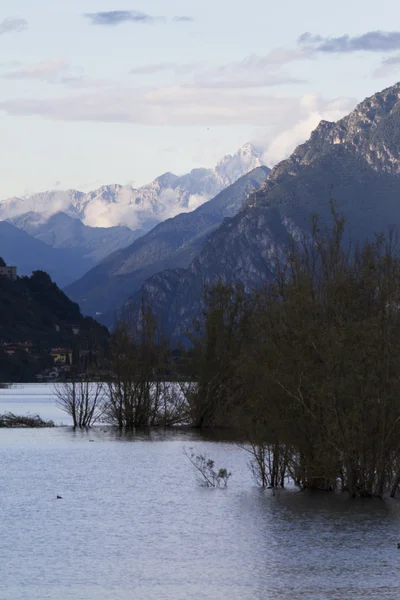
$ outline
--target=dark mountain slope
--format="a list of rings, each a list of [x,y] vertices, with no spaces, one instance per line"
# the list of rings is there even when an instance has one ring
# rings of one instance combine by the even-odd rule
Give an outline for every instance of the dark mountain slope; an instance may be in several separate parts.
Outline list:
[[[7,222],[4,221],[0,223],[0,254],[9,265],[16,265],[18,268],[18,273],[24,275],[28,275],[37,270],[42,270],[48,272],[58,285],[63,286],[68,284],[75,278],[77,273],[81,275],[87,271],[91,264],[89,260],[84,259],[72,249],[54,249],[42,242],[33,238],[28,234]]]
[[[191,213],[183,213],[158,225],[147,234],[137,240],[128,247],[111,255],[90,271],[80,280],[65,288],[68,295],[79,303],[83,311],[87,314],[103,313],[115,309],[131,294],[135,293],[147,278],[164,269],[186,268],[198,253],[204,240],[208,236],[220,225],[224,218],[232,216],[237,213],[244,201],[253,190],[259,188],[266,178],[269,170],[265,167],[259,167],[224,190],[220,194]]]
[[[262,188],[249,197],[243,210],[235,217],[224,222],[207,240],[198,256],[173,285],[174,293],[162,298],[162,305],[169,303],[171,307],[164,321],[171,335],[178,336],[200,310],[203,285],[221,276],[227,281],[241,281],[247,289],[257,286],[269,275],[273,253],[291,237],[295,237],[310,224],[310,215],[317,212],[323,222],[330,219],[329,200],[332,196],[348,221],[348,230],[352,239],[359,240],[400,223],[400,83],[393,87],[364,101],[347,117],[336,123],[322,122],[313,133],[309,141],[298,147],[291,157],[274,168]],[[170,273],[157,274],[157,281],[149,280],[133,302],[144,292],[157,310],[159,299],[158,286],[168,289],[164,280],[170,278]]]

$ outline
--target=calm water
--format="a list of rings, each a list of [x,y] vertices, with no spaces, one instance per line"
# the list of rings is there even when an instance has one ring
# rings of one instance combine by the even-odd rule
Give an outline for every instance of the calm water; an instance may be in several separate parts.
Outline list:
[[[272,496],[269,491],[262,492],[253,485],[243,452],[233,445],[205,441],[183,432],[126,438],[102,426],[88,433],[75,433],[69,427],[50,430],[0,430],[0,599],[6,600],[266,600],[400,599],[400,551],[396,547],[400,537],[400,501],[351,501],[342,496],[310,495],[289,491]],[[232,469],[233,475],[226,490],[208,490],[197,486],[192,468],[183,454],[184,447],[207,453],[220,465]],[[23,405],[47,418],[54,408],[49,387],[46,398],[28,396],[32,388],[19,388],[19,397],[1,395],[0,412],[11,404],[14,412],[21,413]],[[47,407],[48,413],[39,410],[38,404]]]

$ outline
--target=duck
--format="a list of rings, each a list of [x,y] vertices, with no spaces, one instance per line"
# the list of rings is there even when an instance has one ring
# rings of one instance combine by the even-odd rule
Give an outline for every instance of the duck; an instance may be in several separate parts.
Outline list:
[[[62,499],[62,497],[58,495],[57,494],[56,499]]]
[[[397,545],[397,549],[400,549],[400,542],[398,542]]]

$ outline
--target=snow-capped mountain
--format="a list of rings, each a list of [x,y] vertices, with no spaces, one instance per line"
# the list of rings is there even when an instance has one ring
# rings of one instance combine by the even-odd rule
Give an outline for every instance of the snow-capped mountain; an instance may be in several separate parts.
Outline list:
[[[39,213],[47,219],[60,212],[81,220],[85,225],[93,227],[109,227],[123,225],[135,230],[139,229],[147,231],[159,222],[183,212],[190,212],[216,195],[239,178],[262,164],[261,155],[252,144],[246,144],[234,154],[225,156],[213,169],[198,168],[183,176],[177,176],[171,173],[166,173],[148,184],[138,189],[117,184],[107,185],[88,193],[84,193],[76,190],[57,191],[57,190],[42,192],[26,198],[13,197],[0,202],[0,220],[13,219],[27,213]]]

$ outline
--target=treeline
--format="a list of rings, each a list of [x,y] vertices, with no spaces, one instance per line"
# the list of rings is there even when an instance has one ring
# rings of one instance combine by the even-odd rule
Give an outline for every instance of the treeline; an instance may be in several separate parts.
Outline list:
[[[99,420],[127,430],[154,427],[164,427],[190,423],[189,402],[189,391],[194,385],[183,380],[182,371],[178,366],[176,359],[177,354],[172,349],[159,323],[153,314],[149,305],[143,302],[140,313],[135,319],[128,313],[120,320],[111,336],[106,356],[102,362],[103,369],[100,373],[97,363],[86,364],[84,370],[77,361],[72,367],[67,381],[56,384],[57,405],[71,416],[74,427],[89,427]]]
[[[332,226],[321,226],[317,218],[313,219],[310,233],[290,244],[276,257],[273,276],[261,289],[251,291],[221,281],[205,290],[205,309],[190,332],[191,348],[174,354],[150,307],[143,303],[140,313],[121,320],[110,340],[107,375],[100,391],[73,381],[60,395],[60,402],[71,415],[71,398],[77,425],[89,426],[97,418],[123,428],[169,426],[184,423],[197,428],[234,428],[250,455],[250,464],[257,482],[264,487],[284,486],[289,479],[302,489],[330,491],[341,489],[352,496],[379,497],[387,493],[395,495],[400,483],[400,252],[396,234],[376,235],[374,239],[353,247],[346,241],[345,222],[332,205]]]
[[[333,227],[321,227],[317,218],[313,219],[311,234],[290,245],[284,255],[277,257],[273,279],[258,291],[246,293],[241,287],[220,282],[206,291],[206,308],[192,337],[197,388],[191,397],[191,420],[196,427],[235,427],[246,439],[253,471],[260,485],[282,486],[288,477],[303,489],[323,490],[346,489],[351,496],[381,496],[389,491],[394,496],[400,482],[400,257],[396,234],[381,235],[356,247],[346,243],[344,219],[332,207]]]

